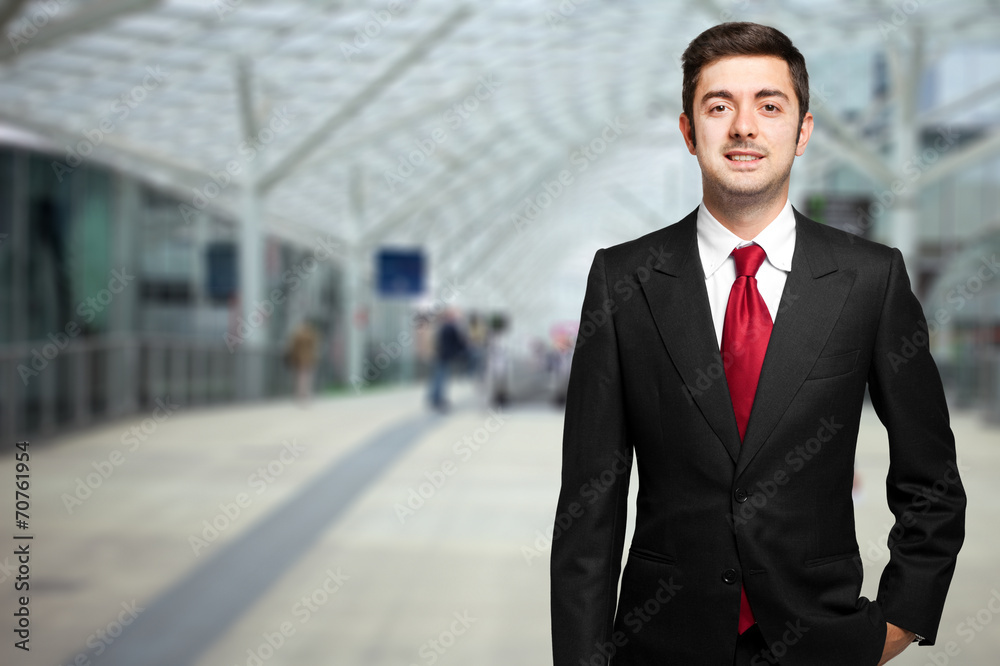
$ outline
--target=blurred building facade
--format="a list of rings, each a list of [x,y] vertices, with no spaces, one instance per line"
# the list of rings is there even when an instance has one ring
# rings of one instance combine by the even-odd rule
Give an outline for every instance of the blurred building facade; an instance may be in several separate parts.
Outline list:
[[[291,390],[291,376],[284,360],[286,343],[295,325],[307,318],[318,328],[325,351],[318,373],[323,385],[344,381],[343,364],[337,362],[343,335],[339,265],[331,252],[268,235],[264,240],[267,296],[247,319],[240,308],[238,221],[220,211],[186,211],[185,202],[168,192],[98,164],[81,163],[62,172],[60,155],[11,145],[0,147],[0,330],[0,374],[3,378],[2,416],[5,435],[45,432],[155,407],[158,399],[197,405],[254,397],[285,395]],[[262,371],[257,388],[247,386],[247,364],[257,362]]]

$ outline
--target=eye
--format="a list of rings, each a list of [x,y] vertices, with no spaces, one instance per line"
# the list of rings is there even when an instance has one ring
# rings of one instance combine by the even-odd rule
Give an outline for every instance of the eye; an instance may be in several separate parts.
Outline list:
[[[720,104],[714,106],[709,110],[711,111],[725,111],[726,108],[725,105]]]
[[[769,112],[774,112],[778,111],[778,109],[775,105],[771,104],[764,104],[764,109]]]

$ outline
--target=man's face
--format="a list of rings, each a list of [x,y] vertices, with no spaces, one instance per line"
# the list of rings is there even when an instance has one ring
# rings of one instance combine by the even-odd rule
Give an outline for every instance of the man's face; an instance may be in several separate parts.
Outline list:
[[[686,114],[681,114],[680,127],[690,152],[696,155],[702,172],[705,197],[760,203],[782,195],[787,196],[789,174],[795,155],[802,155],[812,130],[813,116],[807,113],[799,130],[799,108],[787,63],[780,58],[767,56],[740,56],[723,58],[702,68],[693,101],[693,130]]]

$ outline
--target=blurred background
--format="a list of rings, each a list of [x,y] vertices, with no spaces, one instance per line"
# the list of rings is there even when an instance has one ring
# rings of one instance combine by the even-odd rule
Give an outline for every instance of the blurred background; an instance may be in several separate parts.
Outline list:
[[[0,400],[2,507],[14,515],[14,441],[30,440],[30,527],[13,533],[31,534],[31,653],[14,648],[17,562],[13,544],[0,550],[5,664],[548,664],[547,562],[558,482],[562,401],[593,252],[679,220],[700,203],[700,173],[678,130],[682,50],[703,29],[726,20],[752,20],[781,28],[807,57],[816,130],[791,179],[791,203],[813,219],[901,249],[929,322],[929,341],[945,381],[970,500],[969,533],[936,647],[908,650],[895,664],[995,664],[1000,656],[1000,582],[992,536],[1000,511],[992,484],[1000,470],[1000,186],[1000,3],[994,1],[862,0],[514,1],[506,2],[263,0],[7,0],[0,3]],[[892,519],[884,507],[885,434],[870,411],[859,442],[857,504],[866,593],[873,596]]]

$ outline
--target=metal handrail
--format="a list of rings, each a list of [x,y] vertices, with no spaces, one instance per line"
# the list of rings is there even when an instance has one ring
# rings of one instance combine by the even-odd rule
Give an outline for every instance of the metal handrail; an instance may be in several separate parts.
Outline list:
[[[190,406],[215,404],[253,397],[272,397],[291,393],[291,377],[282,362],[283,347],[277,343],[240,347],[231,352],[221,341],[153,334],[96,336],[65,341],[62,347],[51,339],[0,346],[0,436],[7,441],[31,436],[46,435],[155,408],[159,399]],[[259,369],[254,373],[247,371],[252,365]]]

